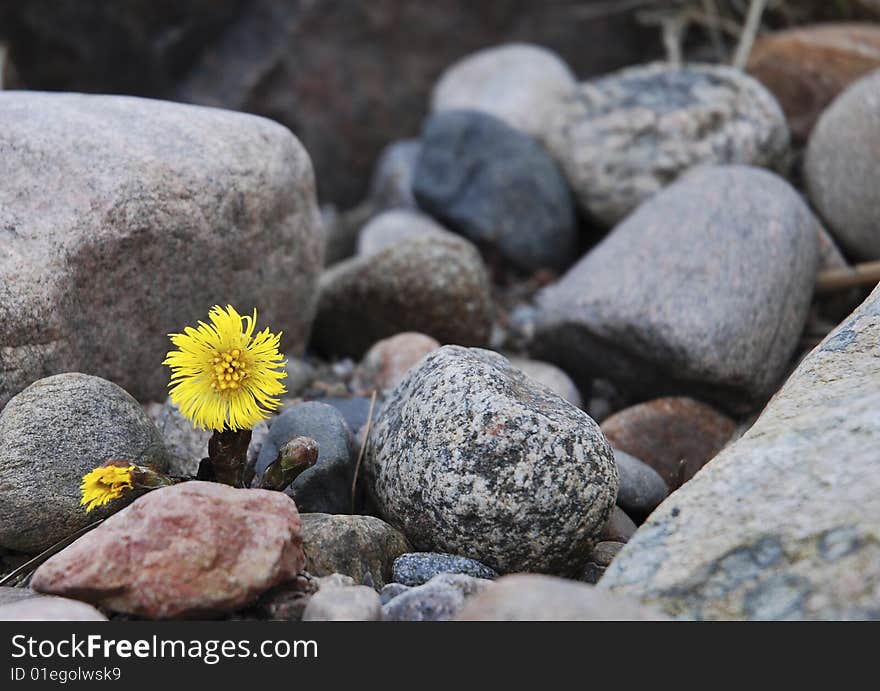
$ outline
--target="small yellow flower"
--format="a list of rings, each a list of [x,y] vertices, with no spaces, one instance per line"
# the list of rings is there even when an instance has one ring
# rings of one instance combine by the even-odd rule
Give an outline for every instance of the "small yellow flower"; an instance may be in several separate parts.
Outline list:
[[[286,363],[279,351],[281,333],[271,334],[268,328],[255,335],[256,309],[252,317],[240,315],[228,304],[226,310],[216,305],[209,312],[210,324],[199,321],[198,328],[186,327],[183,334],[170,334],[171,341],[179,349],[168,353],[164,363],[173,370],[169,385],[171,399],[196,427],[218,431],[248,429],[267,416],[280,405],[279,395],[287,392],[280,380],[287,376],[283,368]]]
[[[81,505],[85,505],[87,514],[93,509],[104,505],[115,499],[119,498],[126,490],[133,489],[132,474],[135,469],[134,465],[125,466],[107,465],[94,469],[85,475],[80,488],[82,493]]]

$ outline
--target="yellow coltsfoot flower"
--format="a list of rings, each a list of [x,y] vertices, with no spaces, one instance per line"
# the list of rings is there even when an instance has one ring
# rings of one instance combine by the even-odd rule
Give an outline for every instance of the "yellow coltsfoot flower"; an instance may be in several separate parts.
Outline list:
[[[173,484],[181,479],[168,476],[149,467],[140,466],[127,459],[111,459],[84,475],[80,488],[82,493],[81,506],[86,506],[86,513],[119,498],[129,491],[139,491],[155,489]]]
[[[279,351],[281,333],[271,334],[268,328],[255,334],[256,308],[251,316],[240,316],[231,305],[224,309],[215,305],[209,312],[210,325],[200,321],[197,328],[186,327],[183,334],[170,334],[171,341],[179,349],[168,353],[164,362],[172,371],[169,387],[171,399],[196,427],[218,431],[249,429],[281,405],[278,396],[287,392],[280,380],[287,376],[283,368],[286,363]]]
[[[94,509],[122,496],[124,492],[134,488],[132,477],[135,470],[135,465],[118,465],[111,463],[94,469],[85,475],[80,488],[82,494],[81,505],[86,507],[87,513]]]

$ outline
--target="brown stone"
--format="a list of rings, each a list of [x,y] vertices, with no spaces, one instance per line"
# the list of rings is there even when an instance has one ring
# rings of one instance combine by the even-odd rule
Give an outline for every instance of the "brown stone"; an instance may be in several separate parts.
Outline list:
[[[765,35],[757,40],[751,53],[747,70],[767,87],[778,99],[787,117],[793,137],[798,141],[805,141],[821,112],[845,87],[858,78],[880,67],[880,27],[867,23],[837,23],[806,26]]]
[[[481,347],[487,343],[491,329],[492,302],[489,277],[477,248],[467,240],[451,233],[447,236],[425,236],[413,238],[369,256],[358,256],[339,263],[322,273],[319,285],[318,309],[313,328],[312,347],[322,355],[360,358],[375,342],[402,332],[415,331],[429,335],[439,342]]]
[[[627,408],[609,417],[602,423],[601,428],[613,447],[637,457],[656,470],[673,490],[688,480],[723,448],[734,432],[736,424],[732,419],[703,403],[689,398],[671,397],[656,399]]]
[[[199,617],[231,611],[249,604],[265,591],[296,576],[305,564],[299,514],[293,501],[280,492],[252,489],[237,489],[216,483],[192,481],[153,491],[111,517],[46,562],[34,574],[31,585],[35,591],[79,599],[107,609],[153,619]]]

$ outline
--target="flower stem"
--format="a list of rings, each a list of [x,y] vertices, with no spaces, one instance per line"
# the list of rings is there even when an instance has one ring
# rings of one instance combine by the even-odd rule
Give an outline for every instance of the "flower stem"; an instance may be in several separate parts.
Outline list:
[[[252,432],[248,428],[236,431],[226,430],[220,432],[214,431],[208,445],[208,458],[203,459],[198,470],[197,480],[208,480],[240,488],[245,487],[245,471],[247,464],[247,451],[251,438]]]

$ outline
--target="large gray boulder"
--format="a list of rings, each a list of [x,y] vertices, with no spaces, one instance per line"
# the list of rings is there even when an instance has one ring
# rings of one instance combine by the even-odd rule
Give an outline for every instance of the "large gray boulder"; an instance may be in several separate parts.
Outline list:
[[[77,373],[65,373],[40,380],[15,396],[0,413],[0,547],[36,554],[95,520],[109,516],[135,498],[133,492],[87,514],[80,504],[82,476],[109,459],[126,459],[165,471],[168,460],[159,432],[138,403],[118,386],[100,378]]]
[[[880,619],[880,420],[880,287],[803,361],[746,434],[722,452],[658,508],[617,556],[599,586],[655,603],[674,615],[700,619]]]
[[[612,450],[594,420],[547,388],[530,379],[496,352],[445,345],[420,361],[391,394],[372,426],[365,456],[366,486],[379,510],[387,521],[402,531],[417,549],[455,554],[475,559],[500,572],[527,570],[571,574],[581,568],[613,508],[619,486]]]
[[[167,335],[205,318],[210,305],[231,303],[245,314],[258,307],[261,322],[285,333],[284,348],[293,354],[303,348],[312,318],[317,277],[322,263],[322,236],[309,157],[289,130],[268,120],[243,114],[130,97],[0,91],[0,180],[0,404],[33,381],[62,371],[80,371],[113,380],[140,400],[164,400],[169,371],[160,364],[170,346]]]
[[[817,265],[817,221],[793,188],[784,180],[765,170],[744,166],[699,167],[639,207],[561,279],[541,292],[533,348],[536,356],[557,364],[584,384],[596,376],[610,380],[637,399],[685,393],[735,410],[748,410],[771,394],[784,372],[802,330],[810,304]]]

